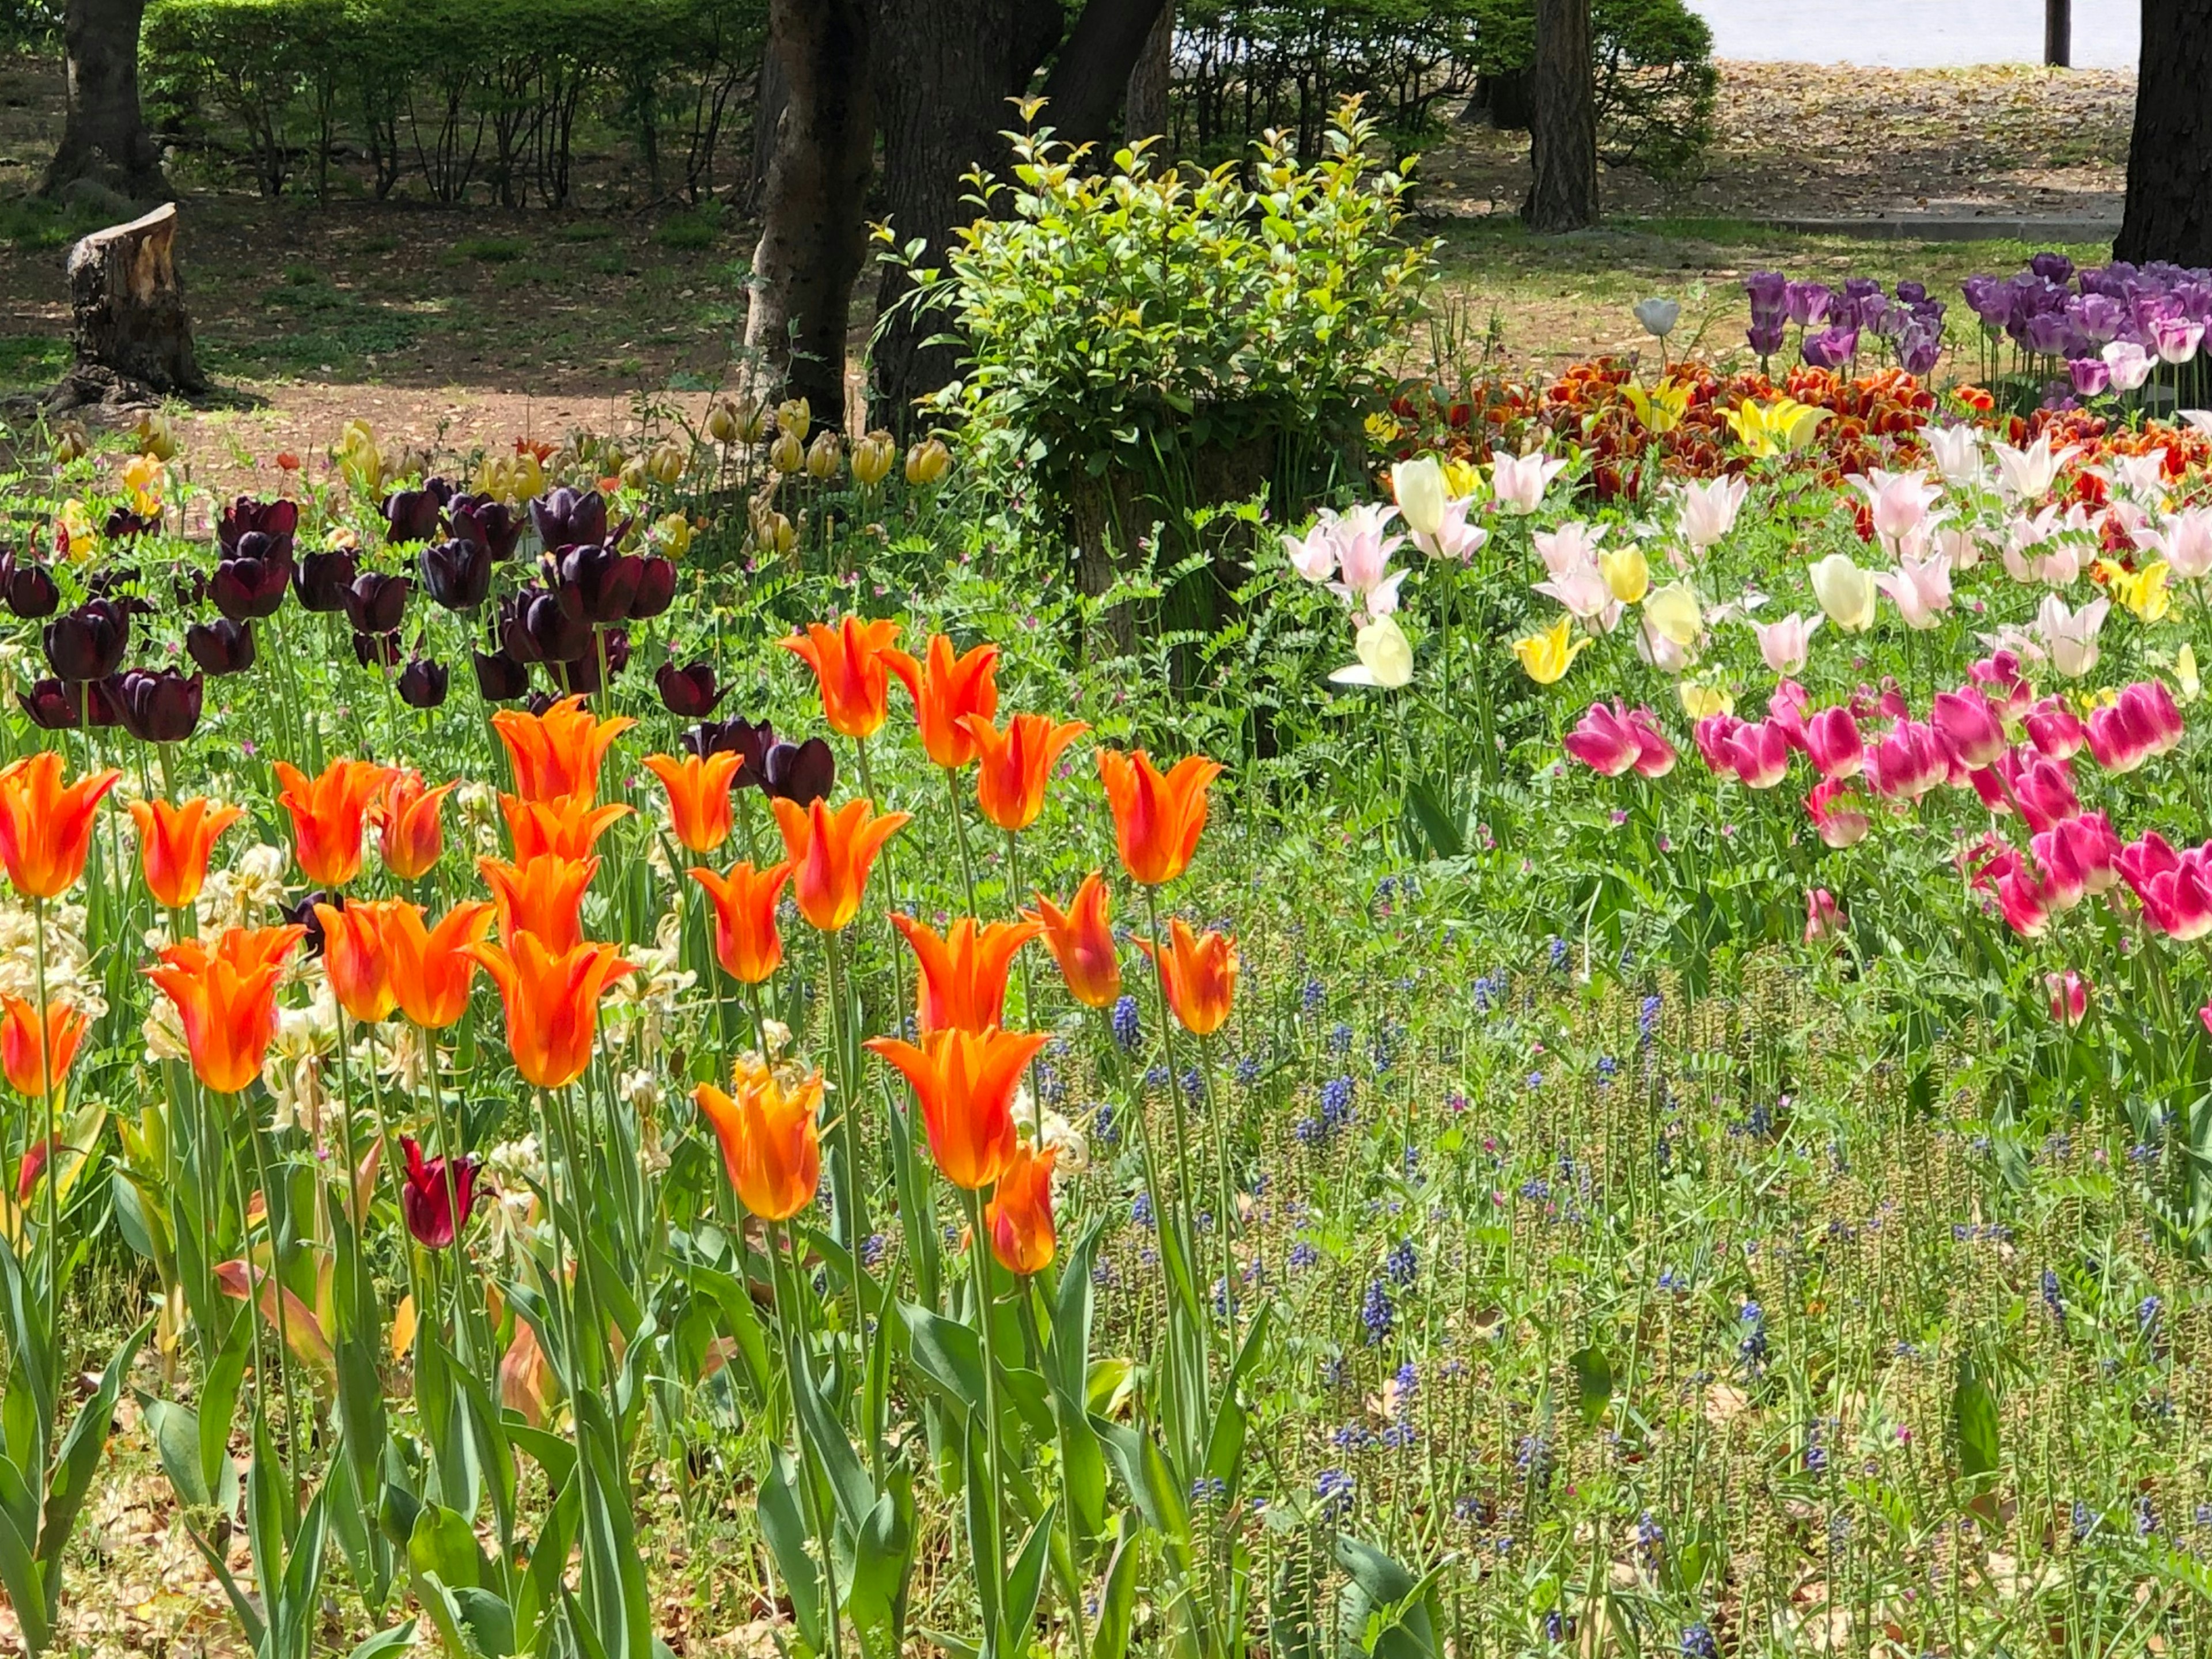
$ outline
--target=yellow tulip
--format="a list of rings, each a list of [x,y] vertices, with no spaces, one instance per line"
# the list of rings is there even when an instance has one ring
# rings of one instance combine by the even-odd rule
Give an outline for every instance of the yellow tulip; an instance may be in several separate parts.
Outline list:
[[[1686,414],[1691,393],[1689,386],[1680,382],[1668,382],[1647,392],[1632,383],[1623,389],[1625,396],[1639,424],[1655,435],[1663,435],[1679,425]]]
[[[888,432],[874,431],[865,435],[854,443],[851,456],[851,465],[855,482],[865,487],[874,487],[887,477],[896,459],[896,441]]]
[[[905,458],[904,475],[908,486],[927,487],[939,483],[951,468],[952,459],[950,450],[941,440],[933,436],[910,447]]]
[[[1452,457],[1442,462],[1446,489],[1451,499],[1475,497],[1482,489],[1484,476],[1480,469],[1469,460]]]
[[[1735,704],[1732,696],[1722,687],[1702,685],[1686,680],[1679,684],[1678,695],[1686,714],[1694,721],[1717,714],[1732,714]]]
[[[1575,658],[1591,642],[1585,637],[1570,639],[1571,617],[1563,612],[1548,629],[1514,641],[1511,647],[1529,678],[1539,685],[1552,685],[1565,676]]]
[[[776,471],[795,475],[804,468],[806,456],[805,447],[797,434],[789,428],[782,429],[769,447],[769,464]]]
[[[1767,416],[1771,427],[1791,451],[1801,450],[1809,444],[1820,426],[1831,414],[1827,410],[1802,404],[1786,396],[1778,399]]]
[[[363,498],[379,496],[388,473],[388,464],[371,427],[364,421],[356,418],[344,423],[333,453],[343,477],[355,495]]]
[[[1641,546],[1632,543],[1601,552],[1598,558],[1599,568],[1613,599],[1625,605],[1643,602],[1650,587],[1650,569]]]
[[[681,512],[673,512],[655,521],[651,532],[652,540],[659,550],[671,559],[680,560],[688,550],[692,539],[693,531],[690,520]]]
[[[2112,561],[2100,559],[2096,565],[2109,593],[2139,619],[2149,623],[2163,620],[2171,611],[2171,596],[2168,586],[2169,568],[2165,561],[2157,561],[2132,574]]]
[[[1654,631],[1678,647],[1687,647],[1694,644],[1704,629],[1702,612],[1694,591],[1686,583],[1678,581],[1650,592],[1643,602],[1644,620]]]
[[[90,556],[97,546],[98,532],[85,503],[73,496],[62,503],[56,518],[58,552],[72,562],[81,562]]]
[[[2185,642],[2176,654],[2173,666],[2179,699],[2183,703],[2191,703],[2197,699],[2202,690],[2197,659],[2191,644]]]

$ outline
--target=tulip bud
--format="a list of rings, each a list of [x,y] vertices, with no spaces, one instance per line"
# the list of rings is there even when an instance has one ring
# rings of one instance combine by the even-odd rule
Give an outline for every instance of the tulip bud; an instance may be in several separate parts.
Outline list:
[[[806,458],[805,447],[797,434],[787,429],[781,432],[769,447],[769,464],[775,471],[787,474],[794,474],[803,470]]]
[[[1391,483],[1401,516],[1414,534],[1433,538],[1441,531],[1445,510],[1445,493],[1442,466],[1433,455],[1399,463],[1391,471]]]
[[[12,551],[0,555],[0,593],[10,612],[21,620],[40,619],[52,616],[58,607],[59,589],[50,572],[43,566],[27,559],[19,561]]]
[[[710,439],[718,443],[729,444],[737,441],[739,425],[738,412],[734,404],[727,399],[720,399],[709,408],[705,422],[705,428]]]
[[[115,672],[128,646],[130,632],[129,611],[110,599],[94,599],[46,623],[41,640],[48,663],[62,679],[72,681],[102,680]]]
[[[480,697],[486,702],[512,702],[521,698],[529,690],[527,666],[502,652],[489,653],[473,650],[471,653]]]
[[[881,483],[888,475],[896,458],[896,443],[889,433],[875,430],[855,442],[851,457],[852,470],[855,482],[867,488]]]
[[[680,559],[689,550],[693,537],[691,521],[681,512],[673,512],[667,514],[653,523],[649,532],[650,542],[672,560]]]
[[[291,581],[301,605],[310,612],[330,613],[343,609],[346,592],[357,574],[357,560],[352,550],[335,547],[331,550],[306,554],[293,569]]]
[[[118,677],[109,687],[120,723],[136,739],[156,743],[177,743],[191,735],[200,716],[203,702],[203,679],[197,674],[188,678],[173,670],[133,670]]]
[[[656,673],[655,685],[665,707],[672,714],[682,719],[703,720],[720,701],[725,690],[717,688],[712,665],[702,659],[679,669],[672,661],[663,665]]]
[[[775,422],[780,433],[803,441],[811,427],[811,406],[807,399],[801,398],[787,400],[780,404],[775,412]]]
[[[210,676],[219,676],[244,672],[254,664],[256,651],[252,623],[223,618],[212,623],[194,624],[185,632],[185,648],[191,659]]]
[[[843,459],[842,445],[839,434],[825,428],[809,446],[805,456],[805,465],[809,477],[819,482],[825,482],[836,477],[842,468]]]
[[[951,452],[940,439],[933,437],[910,447],[907,453],[904,469],[906,481],[911,486],[921,488],[934,485],[945,477],[951,464]]]
[[[132,432],[141,453],[151,455],[163,462],[173,459],[179,447],[173,424],[166,415],[157,410],[149,410],[141,416]]]
[[[70,419],[58,422],[54,430],[52,457],[57,465],[64,465],[81,458],[90,451],[90,436],[82,422]]]
[[[780,556],[789,555],[797,545],[797,532],[791,520],[780,512],[770,510],[757,518],[753,526],[754,543],[757,550]]]
[[[673,485],[682,477],[685,470],[686,459],[683,451],[672,443],[664,443],[654,449],[647,459],[645,465],[646,473],[652,480],[663,485]]]
[[[414,708],[425,709],[438,708],[446,700],[449,681],[448,671],[443,664],[417,656],[411,657],[397,678],[397,690],[401,701]]]
[[[1863,632],[1874,623],[1878,591],[1872,575],[1858,568],[1847,554],[1834,553],[1812,564],[1808,573],[1815,597],[1826,617],[1844,632]]]

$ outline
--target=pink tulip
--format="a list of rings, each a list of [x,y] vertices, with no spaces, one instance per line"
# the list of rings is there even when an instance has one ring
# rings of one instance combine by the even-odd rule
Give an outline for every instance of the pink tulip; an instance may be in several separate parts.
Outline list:
[[[2122,875],[2142,904],[2146,922],[2153,930],[2185,942],[2212,933],[2212,842],[2179,854],[2154,830],[2120,850],[2117,861]]]
[[[1987,697],[1978,688],[1968,686],[1957,691],[1937,693],[1932,702],[1930,722],[1947,752],[1969,770],[1990,766],[2007,747],[2002,725]]]
[[[1616,702],[1610,707],[1594,703],[1562,742],[1566,752],[1606,778],[1620,776],[1636,765],[1640,755],[1640,741],[1621,704]]]
[[[1746,787],[1757,790],[1769,788],[1779,783],[1787,772],[1790,749],[1786,734],[1779,723],[1771,720],[1741,726],[1728,741],[1731,767]]]
[[[2020,659],[2014,651],[2002,648],[1970,665],[1969,677],[1984,692],[2003,720],[2022,719],[2034,699],[2033,689],[2022,672]]]
[[[1817,615],[1808,620],[1795,613],[1771,623],[1752,623],[1763,661],[1774,672],[1786,676],[1802,671],[1808,659],[1811,637],[1826,618]]]
[[[2032,837],[2031,847],[2040,876],[2040,888],[2046,902],[2054,909],[2069,909],[2085,896],[2101,893],[2117,884],[2121,878],[2116,860],[2122,847],[2104,814],[2095,813],[2068,818]]]
[[[2179,744],[2185,726],[2179,708],[2163,681],[2134,683],[2122,691],[2115,703],[2094,710],[2087,725],[2087,742],[2094,757],[2107,770],[2121,773],[2135,770],[2153,757],[2169,752]]]
[[[1730,745],[1735,734],[1745,723],[1731,714],[1716,714],[1698,720],[1693,729],[1693,740],[1709,769],[1717,775],[1732,775],[1735,768]]]
[[[2209,1002],[2198,1010],[2198,1018],[2209,1034],[2212,1034],[2212,1002]]]
[[[1824,939],[1840,937],[1848,925],[1848,920],[1839,902],[1829,890],[1824,888],[1808,889],[1805,894],[1807,917],[1804,935],[1804,943],[1810,944]]]
[[[1671,772],[1678,757],[1674,746],[1658,728],[1655,714],[1650,708],[1640,707],[1629,712],[1626,719],[1638,743],[1638,755],[1633,767],[1639,775],[1650,780],[1660,779]]]
[[[1921,526],[1942,489],[1929,485],[1923,472],[1914,471],[1894,474],[1874,468],[1867,475],[1850,477],[1846,482],[1861,491],[1869,504],[1872,526],[1886,547],[1893,549],[1898,541]]]
[[[2014,768],[2008,778],[2014,801],[2032,833],[2041,833],[2080,814],[2080,804],[2068,763],[2037,757],[2022,763],[2010,753],[2005,760]]]
[[[1805,725],[1806,713],[1810,705],[1810,696],[1803,686],[1792,679],[1784,678],[1778,684],[1767,704],[1768,720],[1781,727],[1791,748],[1802,751],[1806,749]]]
[[[2087,744],[2087,730],[2058,696],[2050,696],[2036,703],[2022,716],[2029,739],[2041,754],[2053,760],[2067,760]]]
[[[2055,1021],[2070,1027],[2078,1024],[2086,1016],[2091,988],[2076,970],[2070,968],[2062,972],[2045,975],[2045,987],[2049,994],[2051,1016]]]
[[[1856,844],[1869,832],[1872,822],[1863,808],[1863,799],[1854,786],[1839,780],[1829,779],[1815,786],[1807,798],[1806,808],[1823,845],[1839,849]]]
[[[1901,720],[1867,755],[1864,775],[1870,788],[1879,796],[1917,799],[1946,779],[1948,761],[1933,729],[1924,723]]]
[[[1857,776],[1863,769],[1865,756],[1864,743],[1856,723],[1847,707],[1835,706],[1817,711],[1804,725],[1804,750],[1823,779],[1834,780]]]
[[[2049,910],[2035,875],[2023,867],[2017,867],[1997,881],[1995,889],[2001,915],[2008,925],[2022,937],[2038,937],[2048,926]]]

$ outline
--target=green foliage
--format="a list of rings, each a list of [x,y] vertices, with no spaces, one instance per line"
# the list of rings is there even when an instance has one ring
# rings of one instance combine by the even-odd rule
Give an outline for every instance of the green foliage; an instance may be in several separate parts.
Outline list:
[[[1711,141],[1717,76],[1711,62],[1711,29],[1683,0],[1592,0],[1595,88],[1601,153],[1612,165],[1636,165],[1662,177],[1690,172]],[[1479,12],[1480,60],[1483,74],[1495,76],[1527,69],[1534,52],[1534,0],[1474,0]]]

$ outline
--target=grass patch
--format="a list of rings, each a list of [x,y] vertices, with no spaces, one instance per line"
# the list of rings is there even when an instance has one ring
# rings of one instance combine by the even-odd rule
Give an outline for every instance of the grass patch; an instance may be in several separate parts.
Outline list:
[[[574,243],[596,243],[613,239],[617,228],[610,222],[603,219],[576,220],[562,227],[557,234],[562,240]]]
[[[10,390],[43,389],[58,379],[70,362],[71,353],[68,342],[60,337],[47,335],[0,335],[0,386]]]
[[[663,222],[655,234],[655,240],[660,246],[680,251],[699,251],[713,246],[720,236],[720,214],[702,210],[675,215]]]
[[[33,196],[0,201],[0,240],[19,249],[33,250],[63,246],[100,227],[104,216],[76,206],[65,206]]]
[[[522,258],[529,252],[528,243],[519,238],[479,236],[465,238],[454,244],[451,252],[457,258],[495,264],[509,264]]]

